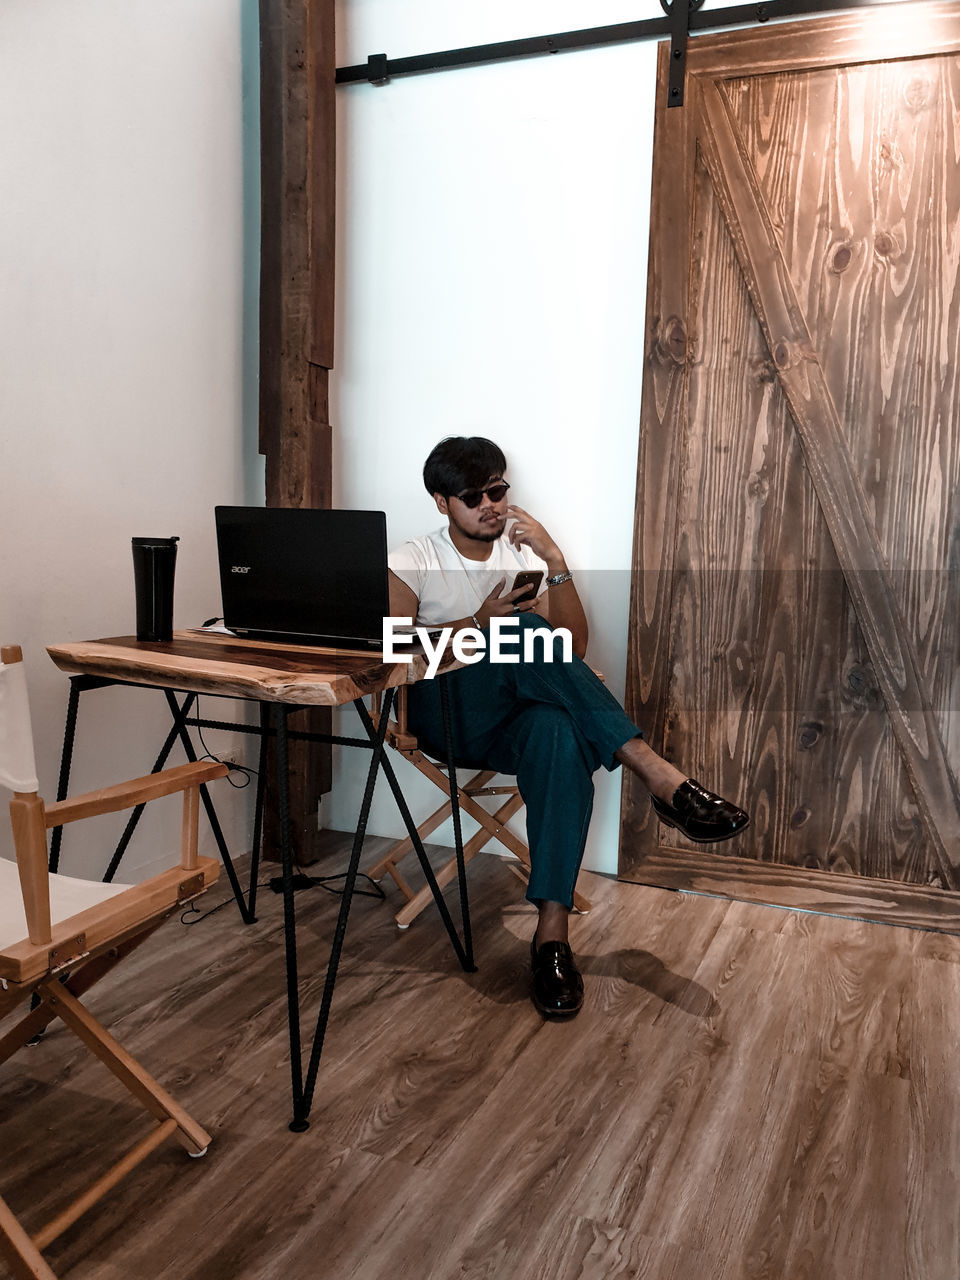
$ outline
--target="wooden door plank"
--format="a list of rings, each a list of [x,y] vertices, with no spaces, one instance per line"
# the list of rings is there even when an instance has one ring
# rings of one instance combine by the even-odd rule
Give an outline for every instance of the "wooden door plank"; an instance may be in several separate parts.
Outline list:
[[[690,78],[715,78],[795,72],[819,67],[842,66],[887,59],[918,58],[955,51],[960,45],[960,8],[951,0],[935,0],[929,3],[912,0],[901,4],[872,5],[867,12],[852,12],[741,30],[728,31],[693,38],[687,46],[687,73]]]
[[[744,276],[771,351],[774,367],[789,401],[809,469],[890,715],[892,727],[947,885],[956,889],[960,880],[960,795],[924,683],[913,642],[896,601],[884,557],[844,440],[839,419],[799,301],[751,167],[743,152],[723,95],[716,84],[703,79],[698,140],[734,242]]]
[[[781,387],[706,168],[698,163],[692,226],[690,316],[697,337],[690,363],[671,623],[670,699],[663,750],[714,789],[744,804],[754,816],[750,831],[721,853],[820,873],[847,872],[921,884],[937,882],[940,870],[926,839],[856,618]],[[697,846],[664,829],[660,841],[684,867]],[[660,850],[646,850],[641,879],[652,875]],[[815,874],[811,892],[822,892]]]
[[[831,916],[871,921],[946,934],[960,934],[960,901],[953,895],[939,889],[871,876],[852,875],[832,870],[828,873],[741,857],[703,847],[686,849],[680,859],[673,850],[654,851],[643,861],[643,880],[658,887],[821,913]]]
[[[960,761],[960,578],[948,568],[960,492],[960,329],[952,322],[960,297],[960,187],[955,159],[960,94],[960,57],[910,58],[724,81],[722,90],[757,179],[826,377],[920,664],[952,768]],[[835,607],[825,598],[834,552],[819,509],[812,514],[818,540],[802,563],[811,588],[823,598],[809,601],[791,651],[800,669],[817,670],[830,706],[802,708],[793,736],[805,720],[820,737],[813,749],[795,752],[796,813],[812,815],[797,831],[788,826],[786,844],[813,853],[805,865],[922,885],[938,884],[939,873],[875,680],[842,580],[834,588]],[[789,559],[808,552],[805,523],[786,532]],[[732,486],[753,487],[755,473],[730,475]],[[788,419],[789,445],[803,462],[798,439]],[[704,332],[727,337],[721,315]],[[780,567],[780,548],[756,562]],[[827,831],[813,832],[821,814],[829,819]],[[761,331],[745,288],[741,287],[759,336]],[[768,498],[775,504],[779,482],[772,478]],[[698,419],[691,389],[691,423]]]
[[[666,108],[670,49],[665,43],[659,47],[654,148],[669,159],[654,169],[651,205],[649,267],[647,298],[637,490],[637,519],[632,561],[630,628],[637,640],[628,651],[625,704],[629,714],[657,744],[663,742],[669,684],[670,602],[673,587],[677,502],[687,390],[689,228],[686,216],[676,217],[676,210],[688,210],[692,199],[692,175],[686,162],[690,146],[690,113]],[[624,774],[622,796],[620,874],[629,876],[637,866],[645,846],[655,846],[659,827],[649,803],[649,794],[633,775]]]

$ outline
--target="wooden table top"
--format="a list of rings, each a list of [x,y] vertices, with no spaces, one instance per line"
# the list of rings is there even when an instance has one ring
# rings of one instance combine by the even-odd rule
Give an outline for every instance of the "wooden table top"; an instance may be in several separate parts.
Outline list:
[[[170,643],[138,642],[133,635],[48,646],[47,650],[55,664],[67,674],[94,676],[157,687],[303,705],[340,706],[363,695],[423,679],[428,660],[416,649],[411,663],[384,662],[380,654],[243,639],[209,632],[176,631]],[[461,665],[448,656],[439,669],[448,670]]]

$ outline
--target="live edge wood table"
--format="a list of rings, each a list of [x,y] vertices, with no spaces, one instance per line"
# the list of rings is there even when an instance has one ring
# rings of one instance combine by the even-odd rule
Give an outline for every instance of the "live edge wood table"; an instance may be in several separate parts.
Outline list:
[[[57,799],[66,798],[80,692],[119,684],[149,687],[164,691],[174,722],[153,769],[158,772],[178,739],[190,761],[196,758],[187,727],[222,727],[260,735],[260,767],[248,898],[244,896],[210,798],[203,787],[203,802],[244,922],[253,923],[262,827],[263,784],[268,737],[274,737],[281,854],[293,1118],[289,1128],[301,1133],[307,1126],[375,782],[381,770],[386,777],[460,963],[467,972],[474,969],[461,839],[457,841],[463,942],[458,935],[383,744],[397,686],[423,679],[427,659],[415,655],[410,663],[385,663],[379,654],[246,640],[217,633],[175,632],[170,643],[148,643],[125,637],[48,646],[48,652],[57,666],[72,677]],[[289,827],[288,740],[303,737],[372,751],[344,886],[306,1072],[301,1027],[293,861]],[[353,702],[366,735],[362,738],[300,733],[287,728],[287,715],[303,706],[339,706]],[[260,727],[189,717],[198,694],[257,702],[260,709]],[[103,878],[112,879],[139,816],[135,811]],[[365,708],[364,696],[382,694],[382,705],[376,718]],[[56,871],[61,845],[56,833],[51,849],[51,867]],[[456,807],[456,775],[450,768],[451,800]],[[441,690],[446,704],[446,682],[441,677]]]

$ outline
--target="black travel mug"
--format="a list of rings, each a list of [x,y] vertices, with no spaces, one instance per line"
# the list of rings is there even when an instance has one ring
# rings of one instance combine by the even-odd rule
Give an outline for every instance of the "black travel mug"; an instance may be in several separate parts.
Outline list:
[[[163,538],[133,537],[132,542],[136,599],[136,635],[138,641],[168,642],[172,639],[173,619],[174,578],[178,537]]]

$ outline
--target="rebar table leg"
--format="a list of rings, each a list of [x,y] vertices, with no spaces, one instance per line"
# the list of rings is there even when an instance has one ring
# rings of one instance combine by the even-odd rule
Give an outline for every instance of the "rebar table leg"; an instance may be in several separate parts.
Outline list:
[[[216,842],[244,924],[253,924],[255,919],[251,907],[247,904],[214,807],[206,785],[201,785],[199,789],[201,799]],[[163,689],[174,720],[174,730],[178,735],[189,762],[194,763],[197,759],[185,722],[188,710],[196,698],[196,694],[188,694],[182,707],[178,705],[173,690]]]
[[[452,710],[446,677],[440,677],[440,695],[450,796],[455,839],[464,945],[469,967],[473,967],[473,950],[461,824],[461,818],[454,752],[452,726]]]
[[[304,1132],[308,1126],[309,1105],[305,1105],[302,1070],[302,1045],[300,1025],[299,984],[296,932],[296,914],[294,896],[292,843],[290,830],[287,723],[289,709],[280,703],[274,708],[276,720],[276,747],[277,791],[280,838],[288,1018],[293,1117],[289,1127],[293,1132]]]
[[[182,708],[178,707],[174,715],[174,723],[169,732],[150,772],[157,773],[163,769],[182,728],[187,715],[196,699],[196,695],[190,694],[186,698]],[[146,804],[140,804],[133,809],[103,877],[104,882],[111,882],[130,843]]]
[[[260,740],[257,775],[257,784],[249,886],[248,909],[251,922],[256,919],[255,913],[257,886],[262,848],[263,822],[267,757],[267,748],[269,735],[270,703],[259,702]]]
[[[71,677],[59,778],[56,800],[61,801],[67,797],[78,713],[80,688],[80,677]],[[62,826],[53,829],[49,859],[49,872],[58,873],[63,830]]]
[[[385,733],[392,700],[392,690],[387,690],[384,696],[382,717],[372,740],[373,751],[344,885],[325,983],[310,1056],[303,1102],[305,1108],[304,1119],[312,1104],[321,1053],[330,1011],[340,958],[355,886],[376,779],[383,759]]]
[[[476,972],[470,934],[468,901],[461,881],[461,916],[465,923],[465,935],[466,947],[460,940],[442,892],[425,851],[421,838],[389,759],[384,754],[381,767],[389,785],[422,870],[461,966],[467,972]],[[373,723],[362,703],[358,702],[357,706],[369,734],[373,734]],[[454,810],[459,818],[459,801],[458,796],[453,800]]]

